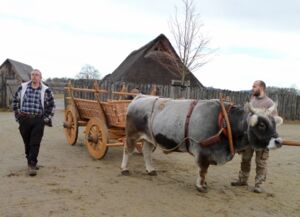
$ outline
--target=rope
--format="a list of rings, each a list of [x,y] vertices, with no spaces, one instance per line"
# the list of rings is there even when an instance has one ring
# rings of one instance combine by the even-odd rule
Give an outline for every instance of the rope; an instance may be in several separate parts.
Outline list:
[[[169,149],[164,148],[160,146],[157,146],[162,150],[164,151],[162,152],[171,152],[177,149],[188,139],[191,139],[189,137],[185,137],[178,145],[173,148]],[[187,151],[187,152],[191,153],[188,151]]]
[[[158,99],[158,97],[156,97],[152,106],[150,117],[150,124],[149,128],[152,139],[154,143],[154,150],[156,149],[157,145],[156,140],[155,140],[152,128],[152,125],[154,117],[153,112],[154,114],[154,108],[156,103]]]

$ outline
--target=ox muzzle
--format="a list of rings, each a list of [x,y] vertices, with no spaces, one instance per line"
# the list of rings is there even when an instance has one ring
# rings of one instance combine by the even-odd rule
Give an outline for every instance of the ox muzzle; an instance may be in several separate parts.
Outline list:
[[[271,150],[276,149],[281,147],[283,142],[283,139],[279,137],[275,138],[271,138],[271,140],[270,140],[268,145],[267,148]]]

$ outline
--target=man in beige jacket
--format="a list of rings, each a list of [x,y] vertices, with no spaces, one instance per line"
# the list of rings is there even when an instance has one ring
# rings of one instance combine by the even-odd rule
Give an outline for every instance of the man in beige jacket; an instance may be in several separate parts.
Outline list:
[[[263,192],[261,185],[266,180],[267,168],[267,161],[269,157],[269,149],[259,150],[254,150],[253,148],[249,147],[241,153],[242,156],[241,167],[239,172],[239,176],[237,181],[231,183],[232,186],[246,186],[249,184],[247,183],[251,168],[251,160],[253,156],[254,152],[255,152],[256,171],[254,192],[259,193]],[[253,83],[252,90],[252,94],[250,102],[254,108],[267,109],[273,106],[274,104],[273,100],[269,98],[266,94],[266,83],[260,80],[258,80]],[[272,114],[277,116],[277,110]]]

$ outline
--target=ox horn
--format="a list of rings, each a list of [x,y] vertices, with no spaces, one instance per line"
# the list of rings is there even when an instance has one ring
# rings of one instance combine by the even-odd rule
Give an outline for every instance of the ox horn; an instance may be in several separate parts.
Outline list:
[[[249,104],[247,105],[250,112],[254,114],[258,113],[258,109],[255,109],[251,103],[250,102],[246,104]]]
[[[267,109],[266,113],[268,114],[266,115],[271,115],[275,110],[276,112],[277,107],[277,103],[278,102],[274,103],[271,107]]]

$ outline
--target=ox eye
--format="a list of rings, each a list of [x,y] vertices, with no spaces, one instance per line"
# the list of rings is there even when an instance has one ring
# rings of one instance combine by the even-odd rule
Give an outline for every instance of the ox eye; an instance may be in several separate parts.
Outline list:
[[[259,130],[266,130],[266,126],[263,122],[259,122],[257,126]]]

